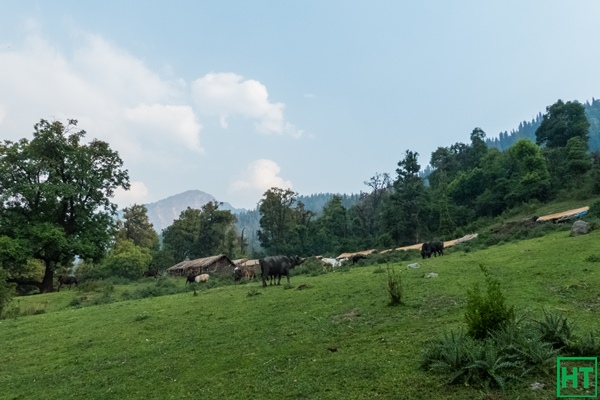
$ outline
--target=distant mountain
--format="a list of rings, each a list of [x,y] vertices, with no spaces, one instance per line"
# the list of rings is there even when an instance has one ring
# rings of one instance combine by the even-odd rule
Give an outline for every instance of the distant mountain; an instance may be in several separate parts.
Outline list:
[[[219,201],[213,196],[205,192],[198,190],[190,190],[158,201],[154,203],[146,204],[148,218],[153,225],[156,231],[160,233],[165,228],[171,225],[175,219],[179,218],[180,214],[189,207],[200,210],[202,206],[212,201]],[[223,202],[219,209],[228,210],[235,214],[247,211],[244,209],[238,209],[234,207],[229,203]]]

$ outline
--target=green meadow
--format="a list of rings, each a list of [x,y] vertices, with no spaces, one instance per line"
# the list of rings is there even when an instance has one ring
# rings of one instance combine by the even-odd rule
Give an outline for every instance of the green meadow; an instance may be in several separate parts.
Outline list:
[[[600,232],[571,238],[568,231],[558,231],[539,238],[510,242],[474,252],[456,245],[445,256],[423,260],[417,258],[399,263],[352,267],[317,276],[297,275],[291,277],[291,289],[282,285],[263,288],[258,280],[247,284],[223,285],[169,295],[83,306],[100,293],[74,289],[16,299],[15,307],[30,315],[0,320],[0,399],[457,399],[555,399],[555,369],[502,391],[446,384],[444,377],[419,369],[421,349],[426,341],[463,326],[467,290],[485,281],[478,265],[483,264],[499,282],[509,304],[538,317],[544,311],[559,312],[573,323],[578,334],[600,329]],[[405,304],[395,307],[387,306],[387,267],[401,275]],[[122,300],[139,288],[161,285],[149,280],[127,285],[116,285],[109,296]],[[168,278],[174,288],[184,287],[185,279]],[[542,390],[533,390],[528,386],[535,381],[545,385]],[[423,278],[428,271],[439,274],[438,278]],[[407,268],[408,263],[420,263],[419,269]]]

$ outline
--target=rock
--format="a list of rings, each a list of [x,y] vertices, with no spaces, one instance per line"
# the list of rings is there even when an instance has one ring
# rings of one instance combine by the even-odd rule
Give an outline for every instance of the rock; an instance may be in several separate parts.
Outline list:
[[[574,236],[586,234],[589,232],[589,225],[586,221],[578,220],[573,223],[571,231],[571,236]]]
[[[420,268],[420,265],[417,263],[411,263],[413,264],[408,264],[407,268],[414,268],[412,269]]]
[[[438,274],[434,272],[431,272],[426,274],[425,273],[424,278],[435,278],[439,276]]]
[[[544,388],[544,384],[537,382],[535,382],[531,384],[530,387],[531,390],[542,390]]]

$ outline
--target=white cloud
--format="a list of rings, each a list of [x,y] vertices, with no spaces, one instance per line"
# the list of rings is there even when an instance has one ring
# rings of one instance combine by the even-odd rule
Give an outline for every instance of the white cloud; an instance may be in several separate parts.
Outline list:
[[[199,136],[202,125],[198,122],[191,106],[181,104],[186,95],[186,84],[179,79],[165,80],[148,68],[138,59],[97,36],[85,35],[71,57],[36,35],[27,38],[22,45],[13,45],[10,50],[0,50],[0,104],[4,105],[0,111],[0,119],[5,135],[12,139],[17,139],[31,132],[31,126],[41,118],[63,120],[74,118],[79,120],[79,126],[100,139],[108,141],[121,155],[127,164],[136,163],[146,163],[152,159],[152,154],[160,151],[163,159],[167,155],[163,149],[187,148],[198,153],[202,153]]]
[[[204,154],[204,143],[218,143],[203,140],[208,133],[199,117],[201,112],[220,118],[221,127],[226,128],[233,118],[247,118],[255,122],[258,132],[299,136],[303,133],[284,119],[284,103],[269,102],[267,87],[255,80],[246,80],[233,73],[208,74],[191,85],[169,72],[166,77],[152,70],[140,59],[99,36],[77,31],[68,51],[43,38],[38,28],[32,33],[21,41],[0,48],[0,124],[3,139],[14,140],[31,136],[33,126],[40,118],[63,121],[74,118],[79,121],[78,127],[87,131],[86,141],[95,138],[106,141],[119,153],[133,180],[147,182],[154,195],[164,187],[178,179],[187,184],[197,178],[198,169],[201,164],[196,154]],[[292,186],[278,175],[279,167],[271,161],[272,165],[236,181],[237,194],[254,188],[260,194],[271,186]],[[146,186],[140,182],[128,192],[119,193],[119,203],[151,201]],[[150,181],[157,177],[178,177],[166,183]],[[207,151],[217,151],[221,149],[206,147]]]
[[[127,191],[121,188],[117,188],[113,199],[114,203],[116,203],[120,209],[127,207],[135,203],[138,204],[144,204],[148,202],[148,196],[149,192],[147,186],[142,182],[137,181],[130,183],[130,189]]]
[[[159,104],[151,105],[142,104],[134,108],[129,108],[124,111],[127,118],[145,128],[146,133],[168,136],[172,134],[189,148],[199,153],[204,153],[204,149],[200,145],[199,135],[202,125],[198,123],[194,115],[192,108],[188,106],[183,106],[161,105]]]
[[[229,189],[229,193],[242,195],[249,198],[258,199],[262,196],[264,192],[273,187],[278,187],[284,189],[292,189],[292,182],[279,176],[281,169],[274,161],[266,159],[260,159],[251,163],[243,170],[239,174],[231,183]]]
[[[273,103],[269,102],[267,89],[261,82],[252,79],[244,80],[242,76],[232,73],[210,73],[192,83],[192,95],[200,112],[207,115],[218,117],[223,128],[228,128],[228,117],[242,116],[254,120],[258,132],[268,134],[288,134],[298,138],[303,133],[284,119],[285,104],[281,103]]]

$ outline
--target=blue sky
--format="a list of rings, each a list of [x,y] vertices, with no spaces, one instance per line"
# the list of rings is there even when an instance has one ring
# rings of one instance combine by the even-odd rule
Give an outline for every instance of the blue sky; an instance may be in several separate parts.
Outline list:
[[[119,152],[130,174],[133,189],[114,198],[120,206],[151,202],[191,189],[201,189],[237,207],[253,208],[269,186],[289,187],[303,195],[322,192],[356,193],[367,188],[362,184],[377,172],[395,173],[396,165],[408,149],[420,153],[419,162],[424,168],[435,148],[469,140],[470,131],[480,126],[490,138],[517,127],[520,121],[529,120],[559,99],[586,101],[600,95],[600,31],[598,27],[600,4],[597,0],[484,2],[478,1],[153,1],[0,1],[0,139],[30,138],[34,124],[41,118],[63,120],[75,117],[88,136],[108,141]]]

